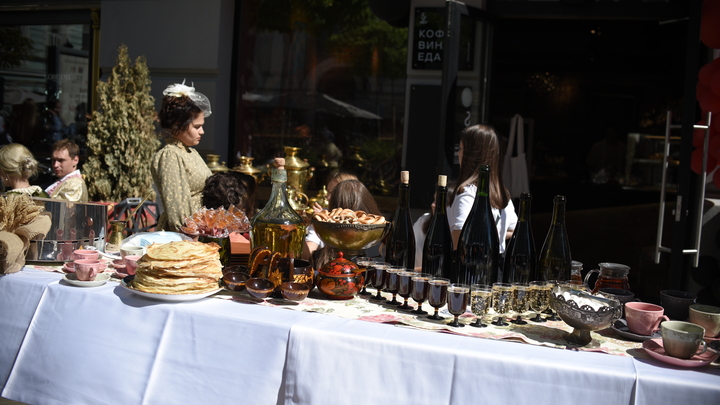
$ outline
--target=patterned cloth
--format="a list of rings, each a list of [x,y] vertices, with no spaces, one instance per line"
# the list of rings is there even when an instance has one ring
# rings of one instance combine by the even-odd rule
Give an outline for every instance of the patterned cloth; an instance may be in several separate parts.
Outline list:
[[[60,199],[69,201],[86,202],[89,200],[88,191],[84,180],[79,170],[76,170],[54,183],[45,190],[50,197],[54,199]]]
[[[49,195],[39,186],[35,185],[30,187],[22,188],[18,188],[8,191],[8,193],[13,194],[26,194],[33,197],[49,198]]]
[[[184,224],[184,219],[197,211],[201,208],[202,192],[206,180],[212,174],[206,163],[195,149],[184,146],[181,142],[172,139],[167,141],[167,145],[158,151],[153,158],[151,169],[153,180],[158,190],[164,210],[159,220],[158,229],[169,231],[179,232],[179,228]]]

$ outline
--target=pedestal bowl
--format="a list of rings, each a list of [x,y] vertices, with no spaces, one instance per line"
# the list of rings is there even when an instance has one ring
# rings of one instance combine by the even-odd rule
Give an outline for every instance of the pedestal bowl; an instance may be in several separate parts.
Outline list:
[[[568,343],[580,346],[585,346],[593,340],[589,332],[605,329],[611,326],[621,315],[622,306],[617,300],[600,297],[585,293],[572,290],[568,291],[554,290],[551,296],[551,306],[558,314],[563,321],[574,328],[573,332],[566,335],[562,338]]]
[[[377,245],[384,237],[390,226],[390,222],[386,222],[382,224],[344,224],[321,221],[313,218],[312,223],[319,238],[326,244],[338,250],[345,251],[361,251]]]

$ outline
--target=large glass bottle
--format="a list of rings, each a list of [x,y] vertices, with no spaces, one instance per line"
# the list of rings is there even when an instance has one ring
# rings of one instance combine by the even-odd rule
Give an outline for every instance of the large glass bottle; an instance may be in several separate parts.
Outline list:
[[[251,222],[252,227],[251,236],[252,247],[266,246],[272,251],[296,258],[301,258],[306,226],[304,220],[291,206],[288,200],[286,187],[287,179],[287,173],[284,167],[284,158],[275,158],[275,166],[272,170],[272,190],[267,204],[253,218]]]
[[[563,282],[570,279],[572,261],[570,247],[565,225],[565,217],[566,197],[559,195],[554,197],[552,218],[550,227],[539,255],[539,267],[540,275],[543,280],[556,280]]]
[[[447,176],[443,175],[439,175],[436,189],[434,213],[431,218],[423,248],[422,261],[422,273],[428,273],[435,277],[439,277],[450,278],[452,274],[452,266],[453,248],[452,237],[447,218],[446,204],[447,194]]]
[[[530,193],[522,193],[520,197],[519,214],[518,221],[505,253],[503,273],[503,282],[508,283],[527,283],[540,280],[538,271],[537,256],[530,218],[530,209],[532,197]]]
[[[385,260],[392,265],[398,266],[402,266],[407,269],[414,269],[415,263],[415,238],[412,221],[409,208],[409,195],[410,191],[408,171],[402,171],[398,195],[398,202],[391,226],[386,237],[386,255]]]
[[[489,195],[490,169],[488,165],[480,165],[477,192],[473,205],[460,233],[457,250],[457,264],[455,268],[455,276],[451,281],[455,283],[459,282],[470,285],[475,284],[483,284],[490,285],[501,280],[498,267],[499,249],[499,238],[492,211]]]

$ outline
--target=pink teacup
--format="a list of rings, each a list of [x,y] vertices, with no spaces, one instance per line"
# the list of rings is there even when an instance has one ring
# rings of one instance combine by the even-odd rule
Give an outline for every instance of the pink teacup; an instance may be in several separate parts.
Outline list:
[[[645,336],[649,336],[660,329],[660,323],[664,320],[670,320],[664,313],[664,308],[660,306],[643,302],[627,302],[625,305],[625,316],[628,328],[633,333]]]
[[[96,277],[99,271],[100,265],[99,260],[75,260],[75,273],[78,280],[83,281],[93,281]]]
[[[78,250],[73,251],[75,260],[99,260],[100,256],[98,251],[86,249],[78,249]]]
[[[128,255],[123,259],[125,260],[126,268],[126,274],[131,275],[135,275],[136,270],[138,266],[137,261],[143,256],[135,255]]]

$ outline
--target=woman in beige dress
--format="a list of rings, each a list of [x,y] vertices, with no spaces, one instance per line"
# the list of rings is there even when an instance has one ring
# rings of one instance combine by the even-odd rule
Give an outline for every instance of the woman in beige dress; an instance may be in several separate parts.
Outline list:
[[[183,83],[169,86],[165,91],[159,118],[166,145],[156,153],[153,159],[151,169],[153,180],[158,190],[164,211],[159,219],[158,228],[169,231],[179,232],[185,218],[190,216],[201,208],[202,191],[206,180],[212,174],[203,159],[193,147],[198,145],[204,132],[203,127],[206,117],[211,114],[210,103],[206,96],[195,91],[194,87],[187,86]]]

